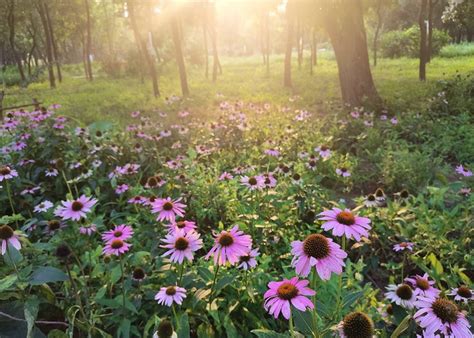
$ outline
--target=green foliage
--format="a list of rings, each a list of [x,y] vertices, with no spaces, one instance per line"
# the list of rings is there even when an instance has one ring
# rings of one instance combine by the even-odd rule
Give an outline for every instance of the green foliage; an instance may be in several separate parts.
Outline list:
[[[382,37],[381,43],[382,55],[389,58],[410,57],[419,57],[420,33],[418,26],[413,26],[405,30],[393,31],[385,33]],[[440,51],[448,42],[450,38],[448,34],[438,29],[433,29],[432,51],[433,55],[437,55]]]
[[[441,57],[450,58],[468,56],[474,56],[474,43],[469,43],[465,42],[467,43],[454,44],[450,44],[443,46],[439,53],[440,58]]]

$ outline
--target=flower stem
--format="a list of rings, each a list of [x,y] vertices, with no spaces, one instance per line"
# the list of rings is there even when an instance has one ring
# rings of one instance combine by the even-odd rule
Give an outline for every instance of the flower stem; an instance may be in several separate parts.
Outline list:
[[[121,276],[122,295],[122,309],[124,318],[125,320],[125,314],[126,310],[125,303],[125,292],[124,275],[124,271],[123,262],[122,258],[120,258]]]
[[[67,186],[69,192],[72,198],[74,198],[74,196],[72,192],[71,188],[68,182],[65,174],[63,170],[61,170],[61,173],[64,180]]]
[[[13,214],[17,214],[16,213],[13,202],[11,194],[10,185],[7,179],[6,182],[6,187],[9,200],[11,209],[12,209]]]
[[[219,263],[216,268],[213,280],[211,287],[210,297],[209,304],[211,306],[213,299],[213,294],[214,288],[216,281],[218,273],[220,267]],[[219,260],[219,256],[217,260],[218,262]]]
[[[405,264],[406,256],[405,250],[404,250],[402,259],[401,274],[401,283],[403,283],[404,279],[404,268]]]
[[[179,277],[177,285],[181,285],[182,278],[183,276],[185,262],[184,260],[182,264],[180,264],[179,275]]]
[[[172,309],[175,320],[176,331],[178,331],[179,323],[178,317],[176,311],[174,303],[172,305]]]
[[[313,301],[314,307],[312,314],[313,328],[313,337],[315,338],[319,337],[318,329],[317,310],[316,297],[316,293],[313,297]],[[317,272],[315,267],[313,270],[313,272],[311,284],[311,288],[315,291],[316,291],[317,283]]]
[[[294,328],[293,319],[291,309],[290,310],[289,327],[290,335],[292,338],[295,337]]]

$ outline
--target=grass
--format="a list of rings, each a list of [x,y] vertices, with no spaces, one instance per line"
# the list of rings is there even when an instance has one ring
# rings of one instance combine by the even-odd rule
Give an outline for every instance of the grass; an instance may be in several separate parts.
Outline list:
[[[191,95],[181,104],[182,108],[189,107],[195,112],[205,116],[217,102],[216,93],[223,93],[228,100],[241,99],[245,101],[262,102],[271,102],[282,105],[287,104],[289,95],[299,95],[301,105],[322,113],[331,109],[333,103],[340,99],[340,95],[336,61],[326,53],[319,61],[313,75],[309,75],[309,65],[306,61],[299,70],[294,59],[293,68],[293,89],[286,89],[282,87],[283,67],[283,56],[272,56],[271,61],[270,74],[268,75],[259,57],[222,58],[223,73],[215,84],[205,78],[201,67],[187,65]],[[44,75],[41,82],[33,83],[28,88],[6,87],[5,107],[30,102],[34,96],[46,104],[59,103],[63,105],[65,114],[79,119],[85,123],[101,120],[126,121],[129,112],[134,110],[165,109],[164,97],[180,94],[178,74],[174,64],[169,64],[162,72],[160,79],[161,98],[152,97],[150,81],[132,77],[111,78],[106,76],[98,70],[96,79],[92,82],[85,81],[80,65],[64,66],[65,80],[55,89],[50,89]],[[437,81],[451,77],[458,73],[466,73],[474,68],[474,57],[459,57],[455,58],[434,58],[427,68],[428,79],[424,84],[417,79],[418,59],[380,59],[378,66],[373,68],[373,73],[378,90],[391,110],[398,111],[422,109],[427,97],[433,94]]]
[[[441,57],[450,58],[466,56],[469,56],[474,57],[474,43],[462,43],[460,44],[450,44],[445,46],[441,49],[440,54]]]

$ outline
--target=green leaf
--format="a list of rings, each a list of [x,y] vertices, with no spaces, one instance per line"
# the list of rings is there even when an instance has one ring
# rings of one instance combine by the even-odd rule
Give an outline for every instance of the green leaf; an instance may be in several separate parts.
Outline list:
[[[13,265],[18,265],[18,263],[22,261],[22,257],[23,258],[21,253],[9,243],[8,244],[8,254],[7,254],[3,256],[5,263],[11,267],[15,266]]]
[[[284,334],[281,334],[271,330],[263,329],[255,329],[257,330],[252,330],[251,333],[255,334],[257,337],[262,338],[288,338],[288,335]]]
[[[62,281],[67,281],[68,277],[64,272],[56,268],[52,267],[39,267],[33,271],[32,275],[29,282],[32,285],[40,285],[46,283]]]
[[[121,277],[121,269],[120,265],[116,265],[111,271],[110,277],[111,279],[111,283],[114,284],[118,282]]]
[[[57,329],[54,329],[48,333],[48,338],[66,338],[68,337],[66,333],[62,331]]]
[[[117,333],[117,337],[125,338],[129,338],[130,337],[130,333],[131,321],[127,319],[123,319],[119,328],[118,329]]]
[[[409,326],[409,323],[411,319],[411,315],[410,314],[405,317],[394,331],[391,336],[391,338],[396,338],[400,336]]]
[[[9,275],[0,280],[0,292],[1,292],[7,289],[15,283],[17,279],[17,276],[15,275]]]
[[[310,311],[307,311],[303,312],[293,308],[292,312],[293,320],[294,318],[295,327],[298,331],[308,335],[312,333],[312,315]]]
[[[25,318],[27,322],[27,338],[32,338],[33,336],[33,331],[36,318],[38,313],[39,305],[39,300],[35,298],[30,298],[32,299],[29,299],[25,302],[24,313]]]
[[[189,321],[187,313],[185,313],[181,315],[178,320],[179,322],[178,326],[177,331],[178,338],[189,338],[190,336],[190,330]]]
[[[230,338],[239,336],[238,332],[234,324],[228,315],[224,318],[223,325],[224,326],[226,333],[227,337],[231,337]]]
[[[356,291],[344,296],[343,301],[343,307],[350,306],[355,303],[358,299],[364,295],[364,291]]]
[[[199,277],[200,275],[202,279],[207,282],[212,280],[213,278],[213,273],[206,268],[202,267],[198,267],[198,271]]]
[[[211,290],[207,288],[202,288],[204,289],[199,289],[194,293],[193,306],[194,308],[200,300],[204,299],[210,295]]]
[[[220,279],[219,280],[216,284],[216,291],[220,290],[224,288],[235,280],[236,276],[237,275],[227,275]]]
[[[440,261],[439,261],[434,253],[430,253],[427,257],[435,271],[438,276],[440,276],[443,274],[444,270],[442,265]]]

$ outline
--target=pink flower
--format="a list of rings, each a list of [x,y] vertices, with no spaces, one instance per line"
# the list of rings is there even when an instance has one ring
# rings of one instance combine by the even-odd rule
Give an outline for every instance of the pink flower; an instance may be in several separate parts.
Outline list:
[[[386,287],[387,291],[385,294],[386,298],[392,302],[398,305],[408,309],[413,309],[415,305],[417,298],[411,286],[407,284],[403,283],[404,284],[394,285],[392,284]]]
[[[215,243],[209,252],[205,257],[206,260],[213,256],[215,264],[224,265],[228,262],[232,265],[236,264],[239,260],[240,256],[247,254],[250,249],[252,244],[252,240],[250,235],[247,235],[240,231],[238,225],[236,225],[229,231],[223,231],[219,234],[214,234],[215,238]]]
[[[437,333],[443,334],[447,337],[466,338],[472,338],[472,334],[470,330],[470,325],[463,312],[459,311],[458,307],[453,303],[447,299],[439,298],[435,299],[431,298],[420,297],[415,304],[419,310],[415,313],[414,318],[418,325],[423,328],[425,337],[431,337]]]
[[[46,212],[52,207],[53,207],[53,203],[47,200],[46,200],[35,206],[34,211],[35,213]]]
[[[21,244],[19,240],[19,236],[15,234],[14,230],[9,226],[7,225],[0,225],[0,233],[1,251],[1,255],[5,255],[6,252],[9,244],[11,244],[15,249],[20,250],[21,248]]]
[[[265,292],[264,297],[265,301],[264,306],[265,310],[276,319],[282,313],[284,318],[289,319],[291,314],[291,304],[297,309],[304,312],[308,309],[313,309],[314,305],[308,296],[314,296],[317,292],[307,287],[309,280],[303,280],[299,281],[297,276],[292,278],[291,280],[285,279],[279,282],[270,282],[268,285],[269,289]]]
[[[343,210],[336,208],[332,208],[334,209],[325,211],[319,214],[319,220],[327,221],[321,227],[326,231],[332,230],[332,234],[341,238],[344,234],[348,239],[353,238],[357,241],[361,240],[361,236],[369,237],[368,230],[371,229],[370,223],[372,222],[368,218],[356,216],[348,209]]]
[[[77,221],[82,218],[86,218],[86,213],[90,212],[92,207],[97,203],[97,199],[95,199],[82,195],[81,197],[75,200],[71,201],[61,201],[62,205],[57,208],[55,212],[55,215],[63,218],[63,220],[71,219]]]
[[[17,171],[13,169],[8,166],[4,165],[5,166],[0,166],[0,182],[4,180],[8,180],[18,176],[18,175]]]
[[[130,199],[128,201],[129,204],[143,204],[147,202],[147,199],[145,197],[137,195]]]
[[[152,213],[159,213],[158,218],[157,216],[157,221],[167,220],[171,222],[175,222],[176,216],[184,217],[184,208],[186,208],[185,204],[178,202],[182,199],[180,198],[173,201],[170,197],[166,197],[168,198],[158,199],[152,203]]]
[[[114,239],[113,241],[107,242],[103,250],[103,254],[108,255],[114,255],[119,256],[129,251],[131,244],[129,244],[120,239]]]
[[[342,167],[344,168],[337,168],[336,170],[336,174],[343,177],[347,177],[351,176],[351,174],[347,169],[347,168]]]
[[[179,230],[184,230],[182,231],[187,232],[192,231],[196,229],[196,223],[192,221],[182,220],[184,221],[177,221],[167,225],[165,225],[171,233]]]
[[[259,254],[258,249],[254,249],[249,251],[246,255],[243,255],[239,257],[239,263],[238,267],[239,269],[248,270],[252,268],[256,267],[257,263],[256,258]]]
[[[134,232],[132,227],[125,224],[123,224],[116,226],[113,230],[109,230],[103,233],[102,236],[102,240],[108,243],[116,239],[119,239],[123,241],[127,240],[131,238]]]
[[[262,176],[258,175],[259,176],[253,176],[249,177],[244,175],[241,179],[241,184],[247,187],[251,190],[262,190],[265,186],[264,178]]]
[[[294,256],[292,260],[292,266],[296,268],[296,273],[304,277],[308,276],[312,266],[315,266],[317,272],[321,279],[325,280],[329,280],[332,272],[338,274],[342,274],[342,267],[345,266],[344,260],[347,256],[347,253],[341,250],[340,246],[332,241],[333,240],[320,234],[314,234],[309,236],[303,241],[293,241],[291,244],[292,248],[291,252]]]
[[[233,177],[230,173],[226,172],[224,172],[220,175],[219,179],[220,181],[229,180],[233,179]]]
[[[314,149],[316,150],[314,151],[318,152],[321,157],[326,160],[327,159],[331,156],[331,151],[327,146],[323,145],[322,145]]]
[[[90,236],[97,231],[96,225],[95,224],[91,224],[89,225],[85,225],[80,227],[79,230],[80,233],[85,235]]]
[[[122,185],[118,185],[115,190],[115,193],[119,195],[127,191],[128,189],[129,191],[129,186],[126,184],[120,184]]]
[[[280,151],[276,150],[278,149],[269,149],[265,150],[265,154],[270,155],[268,156],[278,157],[280,155]]]
[[[176,286],[169,286],[167,287],[162,287],[159,292],[155,295],[155,300],[157,300],[158,304],[162,304],[171,307],[173,303],[175,303],[179,305],[181,305],[183,301],[186,296],[186,289]]]
[[[390,119],[390,121],[393,125],[397,125],[398,123],[398,119],[395,117],[394,117]]]
[[[471,177],[473,175],[472,171],[469,170],[463,167],[463,165],[458,165],[456,168],[456,173],[457,173],[465,177]]]
[[[473,290],[472,290],[468,287],[464,285],[460,286],[460,287],[452,289],[450,293],[447,295],[454,296],[455,301],[462,301],[466,304],[470,301],[474,300],[474,295]]]
[[[426,273],[422,276],[418,275],[412,276],[414,277],[405,278],[405,282],[411,285],[414,290],[414,294],[417,296],[421,296],[431,298],[437,298],[442,291],[432,286],[436,283],[429,279],[429,275]]]
[[[402,242],[397,244],[396,243],[393,247],[393,250],[397,252],[406,250],[410,251],[414,251],[413,250],[414,243],[410,242]]]
[[[182,264],[185,257],[190,263],[193,259],[193,253],[201,248],[202,248],[202,241],[199,234],[194,231],[185,232],[179,229],[166,235],[162,242],[167,243],[160,247],[170,249],[162,255],[163,257],[170,256],[170,260],[174,263]]]

